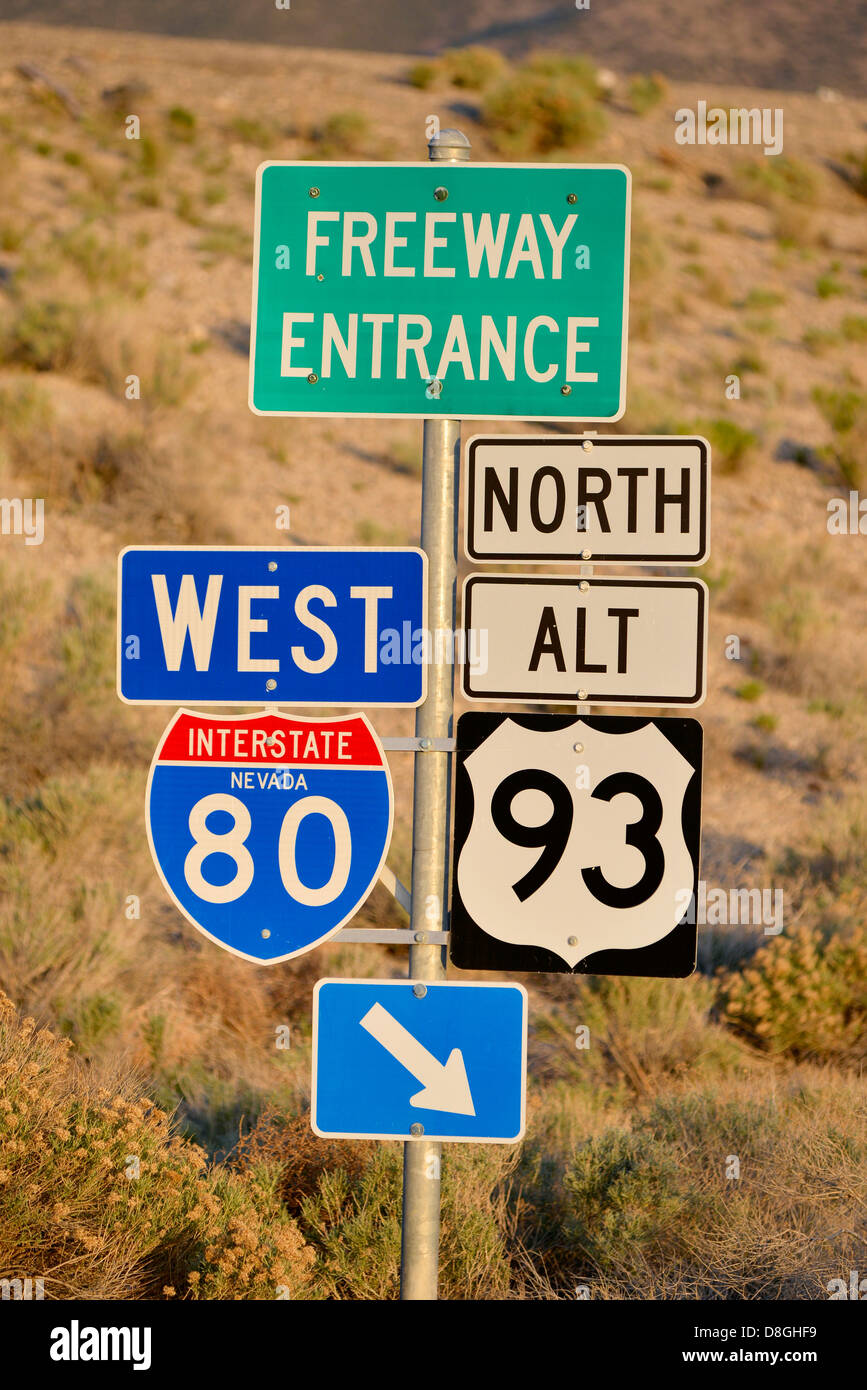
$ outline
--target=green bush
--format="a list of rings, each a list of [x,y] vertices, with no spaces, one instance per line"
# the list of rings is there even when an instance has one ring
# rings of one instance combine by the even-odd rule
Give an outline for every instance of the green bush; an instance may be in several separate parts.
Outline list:
[[[42,300],[34,299],[19,305],[3,333],[2,360],[41,371],[63,371],[68,369],[75,360],[82,311],[75,304],[52,298]]]
[[[735,183],[739,197],[768,206],[775,206],[782,200],[790,200],[802,205],[812,206],[817,203],[820,189],[818,176],[811,166],[802,161],[783,156],[771,158],[760,158],[741,161],[735,170]]]
[[[425,60],[415,63],[409,71],[408,78],[411,85],[422,90],[426,90],[431,87],[440,73],[440,66],[432,61]]]
[[[638,1115],[631,1131],[614,1127],[580,1145],[567,1167],[561,1245],[554,1253],[557,1271],[572,1284],[589,1283],[592,1297],[659,1299],[760,1299],[824,1297],[828,1281],[867,1253],[867,1241],[851,1225],[851,1201],[866,1154],[863,1107],[852,1088],[840,1085],[811,1091],[798,1084],[746,1095],[741,1081],[734,1096],[692,1092],[657,1099]]]
[[[443,55],[442,64],[446,77],[456,87],[480,92],[490,85],[493,80],[501,76],[506,66],[506,61],[499,52],[480,46],[449,50]]]
[[[572,60],[540,55],[530,60],[490,92],[483,105],[483,120],[500,152],[511,156],[547,155],[589,145],[603,133],[606,122],[595,87],[595,69],[583,59]]]
[[[636,75],[630,81],[628,91],[629,101],[636,114],[643,115],[657,105],[668,95],[668,85],[663,77],[659,73],[649,75]]]
[[[183,106],[177,105],[170,108],[167,114],[167,124],[169,133],[173,139],[186,143],[190,143],[195,139],[197,124],[195,114]]]
[[[743,972],[738,971],[722,976],[719,998],[724,1019],[746,1038],[775,1055],[853,1063],[867,1059],[867,935],[861,926],[843,936],[826,937],[817,928],[801,927],[795,936],[777,936],[763,945]]]
[[[741,471],[751,450],[757,441],[754,433],[725,418],[699,422],[698,432],[706,437],[711,446],[713,467],[720,474],[733,474]]]
[[[285,1206],[316,1254],[313,1298],[374,1299],[397,1298],[400,1278],[402,1148],[398,1144],[329,1142],[313,1136],[306,1116],[290,1119],[272,1107],[261,1116],[255,1128],[242,1140],[236,1160],[241,1173],[268,1171]],[[501,1149],[472,1146],[469,1153],[454,1146],[442,1160],[442,1227],[440,1257],[440,1298],[487,1299],[504,1297],[509,1292],[510,1274],[505,1216],[509,1174],[515,1163],[515,1154]]]
[[[750,679],[740,685],[735,692],[738,698],[750,702],[754,702],[758,700],[764,692],[765,688],[763,681],[755,679]]]
[[[812,394],[813,399],[834,434],[829,453],[844,481],[854,488],[860,486],[867,466],[867,394],[854,390],[835,390],[831,388],[815,387]]]
[[[585,56],[567,55],[546,51],[536,51],[531,54],[522,68],[531,74],[558,79],[567,79],[572,85],[574,89],[582,91],[595,100],[601,98],[603,94],[595,64]]]
[[[360,112],[348,110],[334,113],[327,118],[321,127],[317,129],[314,137],[319,147],[319,152],[323,158],[337,158],[361,153],[370,136],[369,120]]]

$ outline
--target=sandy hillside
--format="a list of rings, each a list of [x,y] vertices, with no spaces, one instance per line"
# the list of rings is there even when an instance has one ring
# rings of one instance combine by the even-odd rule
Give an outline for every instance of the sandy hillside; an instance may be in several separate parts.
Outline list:
[[[184,538],[259,543],[272,539],[274,508],[290,502],[295,542],[410,541],[417,536],[419,427],[403,422],[253,419],[246,406],[253,174],[261,157],[423,157],[425,117],[432,111],[467,130],[480,160],[496,153],[479,117],[478,98],[441,82],[422,92],[406,84],[407,61],[396,57],[282,50],[6,25],[0,99],[6,133],[3,274],[7,317],[34,260],[46,286],[52,260],[60,293],[86,304],[85,327],[111,361],[40,372],[37,383],[56,409],[58,431],[143,431],[148,446],[171,461],[171,496],[160,498],[138,480],[129,497],[117,486],[89,499],[77,494],[64,467],[46,456],[35,465],[49,515],[44,548],[27,557],[31,570],[66,584],[84,567],[106,576],[120,544]],[[862,148],[866,103],[720,88],[719,103],[783,106],[786,148],[781,165],[741,150],[681,147],[673,141],[672,110],[696,100],[696,89],[677,85],[645,116],[631,115],[617,95],[592,158],[628,162],[634,173],[635,234],[627,416],[617,429],[655,431],[723,421],[751,436],[742,458],[716,467],[714,481],[710,695],[704,714],[709,749],[705,799],[708,861],[716,870],[796,843],[827,806],[856,786],[863,767],[863,537],[827,535],[826,504],[845,483],[834,463],[819,457],[833,436],[812,395],[817,388],[863,390],[865,202],[843,176],[846,156]],[[71,97],[73,112],[16,68],[34,61]],[[121,138],[126,110],[138,113],[151,150]],[[117,383],[136,368],[145,383],[142,402],[126,402]],[[742,641],[742,662],[726,661],[723,639],[734,632]],[[725,378],[740,367],[742,399],[725,400]],[[104,272],[97,251],[81,250],[82,227],[93,243],[111,248]],[[384,733],[408,726],[409,716],[379,717]],[[738,697],[752,677],[763,686],[757,701]],[[155,736],[161,716],[148,712],[140,720]],[[137,717],[117,706],[112,716],[119,726]],[[164,399],[147,398],[150,370]],[[87,356],[86,332],[71,351]],[[80,265],[61,260],[69,244]]]

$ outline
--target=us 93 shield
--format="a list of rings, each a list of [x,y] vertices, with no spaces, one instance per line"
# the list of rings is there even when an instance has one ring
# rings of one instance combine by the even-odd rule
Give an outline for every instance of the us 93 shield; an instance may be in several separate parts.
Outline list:
[[[589,973],[681,978],[694,971],[696,955],[695,897],[699,876],[702,728],[696,719],[519,715],[474,712],[462,715],[457,728],[454,860],[450,955],[455,966],[476,970]]]

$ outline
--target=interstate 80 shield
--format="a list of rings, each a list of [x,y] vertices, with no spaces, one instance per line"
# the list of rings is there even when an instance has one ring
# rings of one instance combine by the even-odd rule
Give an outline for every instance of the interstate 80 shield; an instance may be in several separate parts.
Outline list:
[[[362,713],[327,719],[269,713],[205,715],[181,709],[167,727],[152,762],[146,796],[148,836],[154,862],[169,895],[189,921],[214,942],[255,963],[276,963],[306,952],[335,933],[354,915],[374,886],[387,853],[393,822],[393,791],[387,762],[375,731]]]
[[[474,712],[461,716],[457,731],[454,861],[450,956],[458,967],[476,970],[560,972],[682,977],[694,971],[696,955],[695,896],[699,873],[702,728],[696,719],[521,715]]]

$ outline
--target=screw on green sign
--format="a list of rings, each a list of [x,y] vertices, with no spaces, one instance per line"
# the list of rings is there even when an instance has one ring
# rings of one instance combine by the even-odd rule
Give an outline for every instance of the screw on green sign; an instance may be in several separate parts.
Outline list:
[[[326,164],[273,162],[258,169],[249,405],[261,414],[615,420],[625,409],[630,189],[630,171],[615,165],[534,165]]]

